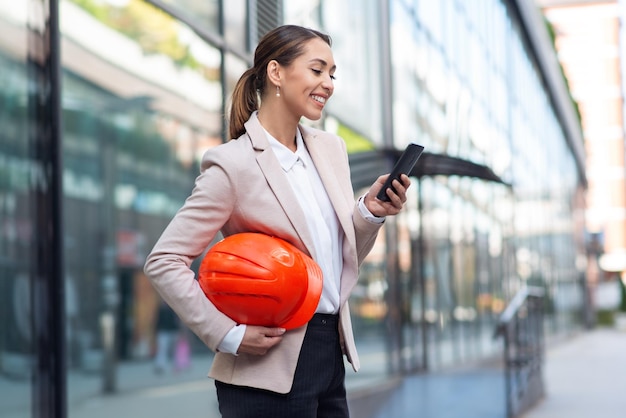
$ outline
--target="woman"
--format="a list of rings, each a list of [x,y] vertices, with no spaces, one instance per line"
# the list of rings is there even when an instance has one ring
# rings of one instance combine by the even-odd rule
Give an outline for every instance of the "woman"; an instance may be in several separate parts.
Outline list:
[[[201,171],[191,195],[163,233],[146,262],[145,271],[158,291],[185,323],[216,354],[209,376],[215,379],[220,411],[223,417],[348,417],[344,379],[343,354],[347,356],[355,371],[359,368],[347,299],[357,280],[359,265],[372,247],[385,216],[395,215],[402,209],[410,181],[406,175],[394,183],[396,193],[389,191],[390,203],[375,198],[387,176],[380,176],[367,193],[355,203],[345,143],[340,137],[299,124],[301,117],[319,120],[325,105],[332,95],[335,66],[329,37],[317,31],[287,24],[274,30],[261,39],[255,51],[254,66],[243,74],[233,92],[229,129],[232,140],[206,152],[202,160]],[[315,315],[307,325],[293,330],[237,324],[221,312],[204,296],[189,266],[208,246],[219,230],[226,236],[243,232],[259,232],[285,239],[312,257],[321,267],[324,278],[322,296]]]

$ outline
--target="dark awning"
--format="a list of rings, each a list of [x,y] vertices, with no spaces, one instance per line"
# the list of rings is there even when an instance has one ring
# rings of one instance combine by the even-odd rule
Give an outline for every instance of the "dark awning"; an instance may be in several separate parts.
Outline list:
[[[477,178],[498,183],[505,184],[503,180],[492,171],[489,167],[471,162],[460,158],[443,155],[424,152],[410,175],[417,177],[441,175],[452,176],[464,176]]]
[[[424,152],[411,172],[411,176],[419,178],[427,176],[460,176],[476,178],[509,186],[506,182],[493,172],[489,167],[459,158],[446,155]],[[389,149],[351,154],[350,159],[352,178],[355,188],[366,187],[372,184],[379,175],[390,172],[393,166],[401,154],[403,150]]]

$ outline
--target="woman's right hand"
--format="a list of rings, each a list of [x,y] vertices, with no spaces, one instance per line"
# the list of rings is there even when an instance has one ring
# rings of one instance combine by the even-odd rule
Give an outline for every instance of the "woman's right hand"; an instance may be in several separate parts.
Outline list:
[[[259,326],[255,326],[247,325],[245,333],[242,341],[236,354],[248,353],[246,354],[261,355],[266,354],[269,349],[280,343],[286,330],[283,328],[271,328]]]

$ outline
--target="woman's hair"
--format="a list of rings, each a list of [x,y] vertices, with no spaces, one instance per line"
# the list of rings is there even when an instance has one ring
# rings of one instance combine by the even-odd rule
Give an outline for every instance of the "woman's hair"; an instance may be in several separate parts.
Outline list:
[[[253,67],[244,72],[238,81],[233,91],[229,125],[229,132],[230,138],[237,138],[245,132],[244,124],[253,112],[259,108],[259,96],[263,97],[266,87],[266,72],[268,63],[272,60],[276,60],[281,66],[288,66],[303,53],[306,42],[315,38],[320,38],[330,46],[332,41],[328,35],[312,29],[294,25],[285,25],[276,28],[264,35],[256,47]]]

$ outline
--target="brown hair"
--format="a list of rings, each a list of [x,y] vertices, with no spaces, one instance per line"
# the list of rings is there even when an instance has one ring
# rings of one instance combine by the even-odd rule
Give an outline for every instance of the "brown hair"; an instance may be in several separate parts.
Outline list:
[[[266,88],[266,72],[268,63],[272,60],[276,60],[281,66],[288,66],[298,57],[302,54],[306,41],[315,38],[320,38],[330,46],[332,41],[328,35],[312,29],[294,25],[284,25],[276,28],[264,35],[256,47],[253,67],[244,72],[238,81],[233,91],[229,125],[229,132],[230,138],[237,138],[245,132],[244,124],[259,106],[259,94],[262,98]]]

